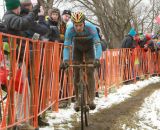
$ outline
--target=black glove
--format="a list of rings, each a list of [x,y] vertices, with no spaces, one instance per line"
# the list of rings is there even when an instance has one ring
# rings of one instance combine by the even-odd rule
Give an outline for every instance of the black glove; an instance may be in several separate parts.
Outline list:
[[[38,14],[40,11],[40,5],[35,5],[32,10],[32,12],[36,15],[34,16],[38,16]]]
[[[60,69],[64,69],[64,70],[68,68],[69,66],[69,62],[67,61],[62,61],[64,62],[60,65]]]
[[[94,63],[94,66],[95,68],[99,68],[100,67],[100,63],[99,59],[95,59],[93,65]]]

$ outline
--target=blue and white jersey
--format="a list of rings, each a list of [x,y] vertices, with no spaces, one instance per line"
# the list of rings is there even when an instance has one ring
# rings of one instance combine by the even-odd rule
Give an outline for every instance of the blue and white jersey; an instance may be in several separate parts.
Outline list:
[[[88,37],[92,38],[94,46],[95,52],[95,58],[98,59],[101,57],[102,52],[102,48],[100,43],[100,39],[98,35],[97,29],[96,28],[94,24],[93,26],[93,24],[89,22],[85,22],[85,26],[83,32],[76,32],[74,28],[73,23],[71,23],[69,24],[65,33],[64,49],[63,52],[63,60],[69,60],[69,48],[66,46],[72,46],[73,38],[77,36],[77,35],[83,37],[87,36]]]

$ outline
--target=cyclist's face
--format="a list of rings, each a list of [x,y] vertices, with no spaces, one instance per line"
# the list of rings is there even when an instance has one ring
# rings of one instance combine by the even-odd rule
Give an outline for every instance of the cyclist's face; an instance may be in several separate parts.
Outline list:
[[[74,23],[74,27],[77,33],[78,32],[82,32],[84,28],[84,22],[80,23]]]

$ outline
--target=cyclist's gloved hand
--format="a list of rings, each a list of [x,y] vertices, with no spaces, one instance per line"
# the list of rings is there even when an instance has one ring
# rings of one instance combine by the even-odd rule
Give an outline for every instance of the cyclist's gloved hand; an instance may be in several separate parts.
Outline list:
[[[94,66],[95,68],[99,68],[100,67],[100,63],[99,59],[95,59],[93,65],[94,63]]]
[[[68,60],[66,61],[62,61],[64,62],[60,65],[60,69],[67,69],[69,66],[69,61]]]

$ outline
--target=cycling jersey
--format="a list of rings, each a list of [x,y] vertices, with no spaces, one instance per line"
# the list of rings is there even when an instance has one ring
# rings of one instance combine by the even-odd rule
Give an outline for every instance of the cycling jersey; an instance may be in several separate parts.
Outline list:
[[[63,52],[63,60],[69,60],[69,50],[68,46],[72,46],[73,40],[74,38],[78,36],[79,37],[83,37],[81,38],[88,36],[86,37],[92,38],[93,43],[94,45],[95,55],[95,59],[99,59],[101,56],[102,52],[102,48],[100,43],[100,39],[97,32],[96,28],[93,24],[89,22],[85,22],[85,24],[83,32],[77,32],[75,31],[73,23],[71,23],[69,24],[65,33],[64,49]],[[86,42],[85,44],[87,44]]]

